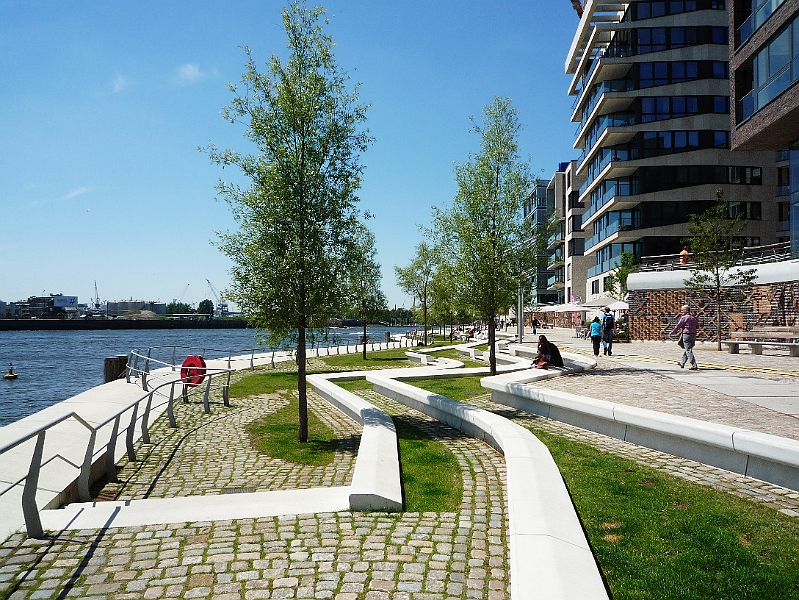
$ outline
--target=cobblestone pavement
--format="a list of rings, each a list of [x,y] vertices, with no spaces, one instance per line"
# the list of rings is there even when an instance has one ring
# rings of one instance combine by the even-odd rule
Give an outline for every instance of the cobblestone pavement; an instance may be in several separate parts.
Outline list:
[[[364,396],[428,431],[452,450],[462,468],[464,491],[460,510],[450,513],[334,513],[146,527],[112,528],[102,531],[64,532],[47,541],[33,540],[17,533],[0,545],[0,595],[7,598],[87,598],[94,599],[151,598],[334,598],[340,600],[425,600],[474,598],[505,599],[508,586],[504,460],[492,447],[368,391]],[[203,470],[170,467],[168,480],[178,480],[173,489],[187,494],[197,485],[206,494],[230,485],[269,485],[265,476],[248,473],[248,469],[271,469],[270,461],[255,462],[243,468],[231,463],[233,454],[250,461],[248,452],[236,447],[226,459],[210,461]],[[195,460],[210,459],[223,448],[241,444],[241,437],[216,434],[186,455]],[[216,423],[231,431],[256,409],[244,411],[250,404],[233,401],[229,414],[215,406]],[[130,482],[120,493],[139,497],[151,471],[140,467],[135,476],[141,485]],[[266,413],[277,405],[259,399]],[[152,459],[171,452],[164,443],[164,450],[152,453]],[[321,401],[309,394],[310,407],[319,407]],[[201,440],[204,435],[202,426],[191,433]],[[286,485],[278,467],[274,481]],[[331,479],[322,479],[322,485],[334,485]],[[328,407],[323,411],[328,415],[337,413]],[[335,424],[342,417],[327,417]]]
[[[674,343],[652,342],[635,342],[628,344],[614,344],[614,356],[599,356],[597,368],[590,371],[545,380],[535,384],[542,387],[707,421],[754,430],[799,440],[799,420],[795,417],[699,386],[678,381],[655,371],[628,365],[625,360],[639,362],[675,363],[679,348]],[[786,370],[788,365],[799,366],[799,359],[785,355],[761,356],[746,354],[732,355],[711,349],[712,344],[704,344],[703,349],[697,352],[697,360],[706,369],[712,359],[721,368],[729,370],[728,362],[738,370],[747,370],[747,376],[796,384],[796,392],[799,396],[799,381]],[[564,351],[591,355],[590,342],[560,335],[552,337]],[[764,369],[768,360],[772,366],[769,374],[750,369]],[[562,334],[565,330],[554,330]]]

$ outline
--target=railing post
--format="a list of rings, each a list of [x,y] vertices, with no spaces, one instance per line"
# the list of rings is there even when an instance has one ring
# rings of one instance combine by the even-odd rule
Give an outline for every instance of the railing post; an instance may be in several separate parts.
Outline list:
[[[227,374],[227,379],[226,383],[223,388],[223,402],[225,407],[230,407],[229,398],[229,390],[231,374],[230,369]]]
[[[134,372],[134,377],[138,378],[138,373],[139,373],[138,369],[139,351],[140,350],[136,349],[134,351],[134,368],[135,374]]]
[[[96,438],[96,430],[92,429],[78,480],[78,485],[79,499],[83,502],[89,502],[91,498],[90,491],[90,478],[93,454]]]
[[[206,386],[203,403],[204,409],[204,414],[210,414],[209,394],[210,390],[211,380],[211,376],[208,376],[208,380]]]
[[[186,403],[189,401],[188,398],[188,386],[184,383],[182,387],[182,395],[184,403]]]
[[[106,469],[108,481],[114,483],[118,482],[115,461],[114,459],[116,442],[118,437],[118,432],[121,416],[119,413],[115,419],[110,438],[106,450]]]
[[[131,364],[132,360],[133,352],[131,351],[128,355],[128,359],[126,367],[126,383],[130,383],[131,370],[132,370]]]
[[[138,411],[138,402],[133,405],[133,409],[130,423],[127,428],[126,440],[126,444],[128,459],[130,461],[135,461],[136,459],[135,451],[133,443],[133,438]]]
[[[167,412],[171,429],[172,428],[177,428],[177,424],[175,420],[173,407],[174,397],[175,382],[172,382],[170,390],[170,393],[167,408]]]
[[[172,371],[174,372],[176,369],[176,346],[173,346],[172,359]]]
[[[227,362],[227,367],[229,371],[231,367],[232,351],[229,351],[228,361]]]
[[[38,435],[35,448],[32,456],[28,474],[25,483],[22,496],[22,508],[27,532],[29,537],[40,539],[44,537],[44,534],[36,501],[36,494],[41,466],[46,430],[42,430]]]
[[[250,370],[253,371],[254,371],[254,348],[253,350],[252,348],[251,353]]]
[[[275,366],[275,352],[273,349],[271,357],[271,368],[274,368]]]
[[[154,392],[150,392],[142,419],[141,430],[143,443],[147,444],[151,443],[149,434],[149,430],[148,423],[151,407],[152,400]]]

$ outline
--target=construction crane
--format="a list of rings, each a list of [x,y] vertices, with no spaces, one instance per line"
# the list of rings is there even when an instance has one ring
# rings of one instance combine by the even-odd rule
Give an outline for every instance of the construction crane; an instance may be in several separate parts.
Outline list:
[[[222,301],[219,294],[216,289],[212,284],[209,279],[206,279],[211,293],[216,301],[216,311],[219,316],[228,316],[228,307],[227,303]]]
[[[584,7],[584,6],[581,0],[571,0],[571,3],[573,7],[577,13],[580,18],[582,18]]]
[[[173,300],[173,304],[177,304],[181,303],[187,291],[190,284],[187,283],[183,290],[178,298]]]
[[[94,282],[95,296],[93,300],[94,305],[95,309],[99,311],[101,304],[98,290],[96,280]]]

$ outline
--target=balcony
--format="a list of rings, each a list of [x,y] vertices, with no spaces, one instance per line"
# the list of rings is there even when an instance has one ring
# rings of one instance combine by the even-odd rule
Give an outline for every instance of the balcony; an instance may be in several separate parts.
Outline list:
[[[547,239],[547,249],[555,248],[563,244],[564,240],[564,236],[563,231],[560,229]]]
[[[777,196],[789,196],[791,192],[790,191],[790,186],[788,185],[780,185],[777,189]]]
[[[565,287],[565,280],[562,272],[558,272],[553,276],[549,277],[547,281],[547,290],[557,289],[561,289]]]
[[[590,238],[585,243],[585,249],[587,250],[595,246],[608,238],[612,235],[621,232],[628,232],[640,229],[640,215],[636,211],[631,217],[629,213],[623,216],[619,217],[617,212],[610,213],[612,219],[610,223],[598,231]]]
[[[558,248],[552,255],[548,260],[548,263],[546,267],[547,270],[554,270],[558,267],[563,266],[564,262],[564,253],[563,248]]]
[[[754,33],[777,9],[786,0],[767,0],[756,13],[751,14],[738,29],[736,32],[736,49],[743,45]]]
[[[594,266],[588,269],[587,274],[588,278],[596,276],[611,270],[621,265],[621,256],[619,255]]]

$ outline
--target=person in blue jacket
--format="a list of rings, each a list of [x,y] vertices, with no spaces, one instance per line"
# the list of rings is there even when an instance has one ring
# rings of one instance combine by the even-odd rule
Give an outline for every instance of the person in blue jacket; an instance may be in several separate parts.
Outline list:
[[[594,354],[595,356],[599,356],[599,349],[602,338],[602,324],[599,317],[594,317],[593,321],[590,324],[590,336],[592,341]]]

